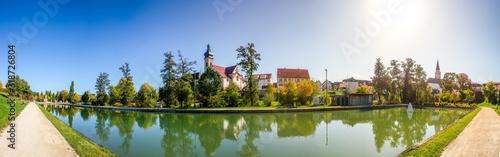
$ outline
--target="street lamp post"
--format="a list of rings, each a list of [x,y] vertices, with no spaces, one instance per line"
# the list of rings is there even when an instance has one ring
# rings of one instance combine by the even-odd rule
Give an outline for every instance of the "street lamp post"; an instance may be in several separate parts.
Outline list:
[[[327,73],[327,71],[329,70],[325,69],[325,94],[324,92],[325,96],[324,101],[325,105],[330,105],[328,104],[327,104],[327,100],[328,92],[327,94],[328,90],[328,86],[329,84],[327,76],[328,76]]]

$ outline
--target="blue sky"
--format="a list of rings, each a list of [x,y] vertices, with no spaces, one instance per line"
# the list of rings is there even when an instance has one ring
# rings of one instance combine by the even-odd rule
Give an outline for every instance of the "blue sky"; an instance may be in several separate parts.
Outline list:
[[[387,0],[373,1],[315,0],[193,0],[186,1],[174,0],[109,0],[105,1],[89,0],[40,0],[44,2],[58,4],[58,12],[48,12],[34,0],[4,1],[0,8],[0,43],[4,45],[4,53],[0,53],[0,58],[7,60],[7,44],[17,42],[18,74],[30,83],[32,90],[37,91],[69,89],[70,82],[75,80],[75,89],[80,94],[87,90],[94,91],[95,80],[100,72],[106,72],[110,74],[111,83],[116,85],[122,74],[118,69],[125,62],[130,63],[132,76],[137,89],[142,83],[147,82],[157,87],[161,85],[159,74],[162,65],[164,52],[181,50],[185,57],[198,62],[196,69],[203,70],[203,54],[206,49],[206,44],[210,44],[215,55],[214,63],[223,66],[235,65],[238,61],[235,49],[250,42],[254,43],[256,49],[262,56],[258,73],[272,73],[275,78],[277,68],[294,68],[309,69],[311,77],[322,80],[326,78],[324,69],[328,69],[328,79],[338,81],[350,77],[369,79],[373,74],[373,68],[376,58],[381,58],[387,66],[391,59],[401,60],[411,57],[424,67],[429,77],[434,76],[435,62],[439,59],[442,72],[467,73],[475,82],[500,81],[500,75],[498,71],[500,55],[500,20],[498,20],[500,1],[494,0],[467,1],[463,0]],[[362,46],[355,45],[360,29],[370,41],[364,41]],[[390,13],[390,19],[382,15],[383,23],[379,22],[374,14]],[[346,44],[356,48],[358,52],[342,50],[341,46]],[[7,73],[6,68],[0,75],[0,80],[6,83]],[[31,24],[36,28],[36,32],[26,30]],[[26,40],[11,40],[13,34]],[[368,24],[370,32],[365,31]],[[222,14],[216,10],[225,10]],[[5,60],[2,65],[8,66]]]

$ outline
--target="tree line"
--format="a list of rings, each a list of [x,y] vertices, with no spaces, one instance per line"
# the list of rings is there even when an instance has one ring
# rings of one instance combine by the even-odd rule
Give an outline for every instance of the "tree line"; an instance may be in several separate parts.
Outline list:
[[[389,66],[385,67],[384,63],[377,57],[374,69],[374,75],[372,78],[374,95],[378,104],[399,103],[429,104],[436,105],[447,105],[451,103],[464,103],[468,104],[475,103],[480,103],[486,100],[491,103],[496,103],[495,94],[498,90],[493,82],[488,83],[480,90],[474,90],[472,81],[466,73],[458,73],[447,72],[441,80],[442,90],[440,91],[434,91],[427,81],[427,76],[425,71],[420,64],[418,64],[413,59],[409,58],[403,61],[391,60]]]

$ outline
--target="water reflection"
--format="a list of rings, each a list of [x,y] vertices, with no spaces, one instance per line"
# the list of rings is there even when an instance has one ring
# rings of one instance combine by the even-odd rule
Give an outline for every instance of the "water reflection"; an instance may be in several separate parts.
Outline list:
[[[367,154],[378,154],[384,156],[393,156],[398,154],[385,154],[389,148],[397,148],[397,153],[420,142],[437,132],[442,130],[455,121],[471,111],[469,110],[443,109],[416,109],[412,115],[408,115],[404,108],[397,109],[377,110],[345,111],[305,113],[259,114],[163,114],[132,112],[127,112],[87,109],[59,106],[47,106],[46,109],[71,126],[92,123],[95,128],[95,134],[81,133],[99,143],[121,156],[135,156],[140,153],[146,156],[262,156],[275,156],[286,151],[296,152],[310,149],[322,156],[329,156],[338,152],[338,148],[328,144],[342,143],[355,136],[363,136],[354,133],[362,132],[362,126],[370,125],[373,139],[365,139],[361,143],[368,143],[372,140],[373,152],[363,152]],[[303,143],[320,139],[324,147],[302,144]],[[293,144],[302,146],[297,148],[289,148],[271,149],[276,145],[291,145]],[[333,129],[356,130],[344,137]],[[355,153],[361,151],[352,146],[351,150],[341,150],[345,151],[353,151],[346,154]],[[152,141],[142,141],[149,136],[155,137]],[[303,140],[299,143],[291,143],[286,140]],[[134,145],[134,143],[148,143],[148,145]],[[120,140],[109,138],[118,135]],[[432,131],[428,131],[428,127],[433,127]]]

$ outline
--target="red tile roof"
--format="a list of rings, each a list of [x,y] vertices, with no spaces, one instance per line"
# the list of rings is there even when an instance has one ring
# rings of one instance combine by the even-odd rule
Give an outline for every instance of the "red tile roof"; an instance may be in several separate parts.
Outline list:
[[[220,74],[222,78],[226,78],[228,77],[226,73],[226,68],[224,67],[213,64],[212,63],[213,68],[219,73],[219,76]]]
[[[237,65],[232,66],[228,67],[224,67],[213,64],[212,63],[213,68],[217,71],[222,78],[227,78],[231,75],[229,74],[233,74],[234,70],[236,69]],[[240,78],[244,81],[245,81],[244,77]]]
[[[277,71],[277,78],[295,78],[310,79],[310,77],[309,73],[307,69],[294,69],[278,68]]]

